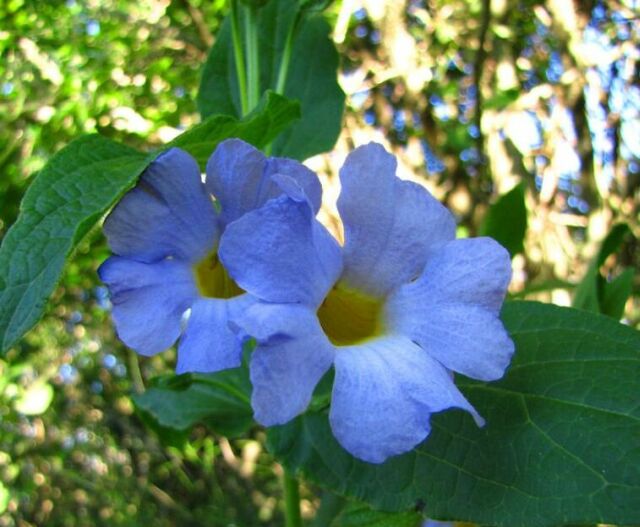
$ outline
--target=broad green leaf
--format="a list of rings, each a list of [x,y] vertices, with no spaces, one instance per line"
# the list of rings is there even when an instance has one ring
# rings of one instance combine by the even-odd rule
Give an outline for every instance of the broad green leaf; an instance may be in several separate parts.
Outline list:
[[[30,186],[22,202],[20,213],[16,222],[7,233],[0,248],[0,349],[4,351],[14,343],[37,322],[43,311],[46,301],[59,279],[66,259],[74,247],[112,204],[135,180],[149,162],[147,155],[97,135],[80,137],[55,154]]]
[[[640,333],[609,318],[592,313],[531,302],[514,302],[505,304],[502,317],[516,344],[516,354],[506,376],[500,381],[486,384],[458,377],[457,384],[488,423],[483,429],[477,428],[470,417],[461,411],[449,411],[433,416],[431,436],[414,451],[377,466],[358,461],[345,452],[332,437],[326,414],[309,414],[268,432],[271,451],[291,470],[300,470],[310,479],[334,491],[370,503],[375,509],[403,511],[424,503],[426,515],[434,519],[467,521],[498,526],[550,527],[559,525],[609,523],[623,525],[640,525],[640,404]]]
[[[6,235],[0,248],[0,350],[5,351],[36,323],[41,316],[48,298],[60,278],[65,262],[76,245],[91,228],[125,191],[132,187],[143,170],[160,152],[142,153],[98,135],[78,138],[54,155],[35,179],[24,197],[18,219]],[[239,137],[261,148],[270,142],[289,124],[299,116],[298,104],[275,94],[267,94],[259,108],[241,121],[228,116],[213,116],[180,136],[161,150],[174,146],[182,147],[196,157],[202,166],[219,142],[230,137]]]
[[[251,389],[247,369],[243,367],[212,374],[197,374],[174,376],[157,380],[155,385],[141,394],[132,396],[136,406],[150,416],[162,427],[183,431],[187,430],[197,423],[207,424],[220,433],[227,435],[237,435],[248,429],[253,423],[250,402]]]
[[[617,252],[621,247],[626,237],[630,235],[630,228],[625,224],[619,224],[614,226],[604,240],[598,252],[591,263],[584,277],[575,291],[573,302],[573,307],[590,311],[603,313],[617,319],[622,317],[626,301],[632,292],[634,271],[630,268],[625,270],[616,278],[609,282],[600,274],[600,268],[609,256]]]
[[[374,511],[364,504],[356,503],[352,502],[344,508],[336,518],[331,522],[330,527],[419,527],[423,521],[422,515],[416,512],[399,512],[394,513],[390,512]]]
[[[505,247],[509,252],[513,256],[524,251],[523,243],[527,226],[527,211],[525,201],[525,184],[521,183],[502,196],[490,207],[479,228],[479,235],[492,237]]]
[[[230,137],[238,137],[258,147],[264,147],[290,126],[292,122],[300,118],[300,104],[268,90],[264,95],[259,106],[245,118],[240,120],[227,115],[214,115],[179,136],[166,147],[174,146],[182,148],[190,152],[198,161],[203,170],[207,161],[218,142]]]
[[[319,13],[298,19],[300,26],[296,32],[284,93],[286,97],[301,101],[302,119],[278,138],[273,145],[273,154],[301,159],[332,149],[340,132],[345,97],[337,82],[338,55],[329,37],[330,27]],[[220,30],[204,68],[197,102],[201,113],[205,117],[215,112],[236,116],[240,116],[240,100],[232,42],[230,20],[226,19]],[[273,0],[258,13],[260,59],[260,90],[275,89],[282,56],[288,32],[296,20],[296,9],[292,7],[290,0]],[[301,6],[310,10],[316,2]]]

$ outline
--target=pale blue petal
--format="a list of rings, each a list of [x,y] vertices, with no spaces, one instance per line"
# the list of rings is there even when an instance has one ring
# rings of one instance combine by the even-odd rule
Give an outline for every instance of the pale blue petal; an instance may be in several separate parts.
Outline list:
[[[345,228],[344,264],[345,268],[343,281],[355,288],[375,296],[382,297],[399,285],[417,277],[426,262],[429,251],[438,245],[455,238],[455,222],[451,213],[423,188],[414,183],[401,180],[395,176],[396,159],[377,144],[372,143],[355,149],[348,157],[340,172],[342,191],[337,205]]]
[[[340,247],[326,229],[315,219],[307,202],[294,201],[284,195],[269,202],[261,208],[245,215],[228,226],[221,240],[219,254],[222,262],[235,282],[244,290],[263,300],[270,302],[299,303],[317,307],[340,275],[342,264]]]
[[[321,188],[318,178],[312,171],[296,161],[276,158],[267,159],[261,152],[252,146],[238,139],[230,139],[220,143],[207,163],[207,186],[221,205],[221,221],[225,225],[238,219],[244,214],[262,206],[267,201],[282,194],[280,187],[273,181],[272,176],[278,174],[288,176],[295,180],[306,193],[316,213],[320,206]]]
[[[330,421],[333,432],[340,444],[355,457],[373,463],[382,463],[388,458],[411,450],[425,439],[430,431],[430,414],[450,408],[459,408],[470,412],[478,424],[482,425],[483,421],[456,387],[449,372],[414,343],[407,338],[399,336],[388,336],[355,346],[338,348],[335,359],[335,377],[330,414]]]
[[[401,287],[389,298],[386,308],[386,322],[391,329],[413,338],[432,356],[448,368],[473,378],[488,381],[499,379],[503,376],[514,351],[514,345],[499,318],[499,313],[511,275],[510,257],[506,250],[489,237],[451,241],[431,255],[422,275],[415,281]]]
[[[193,303],[187,326],[179,343],[176,370],[178,374],[189,372],[209,373],[240,366],[242,358],[242,344],[229,325],[230,317],[248,307],[253,301],[247,294],[228,299],[200,298]]]
[[[334,348],[323,333],[314,311],[305,306],[276,304],[257,303],[233,320],[244,333],[257,339],[257,346],[252,355],[250,369],[250,374],[253,387],[252,404],[256,420],[266,426],[286,423],[304,411],[310,402],[313,391],[318,382],[331,366],[334,354]]]
[[[316,174],[304,165],[292,159],[274,157],[268,159],[267,169],[267,173],[272,177],[277,174],[289,177],[296,181],[303,190],[315,214],[319,211],[321,205],[322,193],[322,187]]]
[[[116,256],[106,260],[99,269],[100,278],[108,287],[113,308],[112,314],[118,336],[127,346],[144,355],[153,355],[170,347],[178,337],[181,331],[181,321],[183,313],[188,309],[197,296],[197,290],[194,284],[190,267],[186,264],[173,260],[165,260],[151,264],[143,263]]]
[[[104,230],[111,248],[118,255],[143,262],[153,262],[169,256],[192,262],[200,260],[215,247],[218,237],[217,219],[210,196],[206,192],[197,163],[189,154],[177,148],[173,148],[160,156],[147,168],[136,187],[125,195],[113,210],[104,223]]]

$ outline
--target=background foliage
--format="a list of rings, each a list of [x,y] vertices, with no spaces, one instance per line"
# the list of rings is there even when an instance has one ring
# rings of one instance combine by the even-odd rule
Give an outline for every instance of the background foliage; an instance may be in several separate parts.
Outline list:
[[[638,217],[640,176],[638,6],[633,2],[498,0],[412,1],[346,0],[332,4],[325,13],[340,56],[340,84],[347,96],[345,126],[333,154],[313,157],[308,163],[323,174],[326,202],[322,220],[335,227],[336,170],[352,146],[374,139],[386,144],[399,156],[401,173],[429,187],[458,216],[460,235],[486,233],[500,239],[514,256],[513,297],[550,301],[606,314],[638,329],[640,322],[637,270],[640,266]],[[173,430],[155,421],[147,411],[134,409],[131,395],[174,366],[170,353],[138,362],[115,338],[108,319],[109,303],[94,271],[107,254],[101,234],[95,231],[81,245],[50,302],[45,320],[0,361],[0,526],[57,525],[256,525],[282,525],[279,485],[262,431],[254,428],[242,439],[223,439],[210,416],[200,415],[195,429]],[[201,69],[227,9],[223,0],[57,1],[8,0],[0,5],[0,238],[16,218],[19,201],[32,177],[57,150],[81,134],[94,131],[142,150],[156,149],[199,120],[196,104]],[[336,521],[341,525],[384,525],[387,520],[351,505]],[[303,490],[303,513],[311,518],[319,505],[311,488]],[[193,378],[187,388],[205,394],[208,386]],[[415,525],[417,518],[407,514],[393,525]],[[161,377],[153,382],[153,390],[168,390]]]

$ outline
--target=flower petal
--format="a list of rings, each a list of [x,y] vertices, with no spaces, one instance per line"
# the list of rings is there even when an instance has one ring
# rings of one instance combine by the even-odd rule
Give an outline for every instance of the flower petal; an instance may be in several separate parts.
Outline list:
[[[455,240],[443,246],[430,257],[422,275],[415,281],[401,287],[389,298],[386,308],[386,322],[390,328],[415,340],[430,354],[448,368],[473,378],[488,381],[499,379],[503,376],[514,351],[514,345],[499,318],[499,313],[511,275],[510,259],[507,251],[496,242],[488,238]]]
[[[198,261],[215,247],[218,235],[216,215],[212,202],[201,180],[199,168],[195,160],[187,153],[177,148],[173,148],[160,156],[147,168],[136,187],[125,195],[105,221],[104,230],[111,248],[118,255],[144,262],[152,262],[171,256],[192,262]]]
[[[189,372],[209,373],[239,366],[242,360],[242,343],[229,326],[229,320],[232,315],[246,308],[253,302],[249,295],[241,295],[230,299],[200,298],[193,303],[187,325],[178,347],[178,356],[176,370],[178,374]]]
[[[269,202],[261,208],[251,212],[229,225],[221,239],[219,255],[229,274],[241,288],[259,298],[268,302],[301,303],[317,307],[337,279],[342,269],[341,251],[338,244],[324,227],[314,219],[312,211],[306,201],[295,201],[286,196],[282,196]]]
[[[165,260],[151,264],[143,263],[116,256],[107,259],[98,270],[101,279],[108,286],[113,307],[112,314],[118,336],[127,346],[144,355],[153,355],[170,347],[178,337],[181,331],[181,321],[183,313],[189,308],[197,295],[190,268],[187,264],[172,260]]]
[[[273,157],[268,159],[266,172],[271,177],[277,174],[287,176],[295,180],[303,190],[315,214],[319,211],[321,205],[322,193],[322,187],[316,174],[304,165],[292,159]]]
[[[222,206],[221,220],[224,225],[236,220],[244,214],[260,207],[269,200],[282,194],[280,187],[271,179],[274,174],[282,174],[295,179],[305,192],[313,205],[315,213],[320,208],[321,188],[317,175],[303,165],[294,160],[275,158],[267,158],[256,148],[238,139],[229,139],[219,145],[207,163],[207,186]]]
[[[407,338],[399,336],[388,336],[359,345],[339,348],[334,362],[336,374],[334,383],[330,415],[330,423],[335,436],[344,448],[356,457],[372,463],[381,463],[389,457],[409,451],[425,439],[430,431],[430,414],[450,408],[459,408],[469,411],[480,426],[484,423],[454,384],[448,371]]]
[[[250,374],[253,387],[252,404],[256,420],[266,426],[286,423],[306,409],[310,401],[314,388],[333,363],[334,349],[322,331],[315,313],[306,306],[257,303],[234,319],[241,331],[256,338],[258,344],[251,357]]]
[[[427,260],[427,254],[433,246],[455,238],[455,222],[451,213],[423,188],[414,183],[401,180],[395,176],[396,159],[378,144],[371,143],[354,150],[348,157],[340,172],[342,189],[338,204],[345,230],[345,270],[343,280],[349,285],[369,294],[381,297],[397,286],[418,276]]]

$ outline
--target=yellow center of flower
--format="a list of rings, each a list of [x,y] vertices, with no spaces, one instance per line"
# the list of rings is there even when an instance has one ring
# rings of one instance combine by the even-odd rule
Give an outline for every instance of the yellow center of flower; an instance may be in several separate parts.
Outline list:
[[[196,284],[201,295],[205,297],[226,299],[238,296],[244,292],[230,277],[218,257],[216,251],[212,251],[203,259],[193,266]]]
[[[356,291],[342,287],[338,285],[331,290],[317,311],[319,321],[326,334],[333,344],[340,346],[353,345],[383,334],[382,313],[382,301]]]

